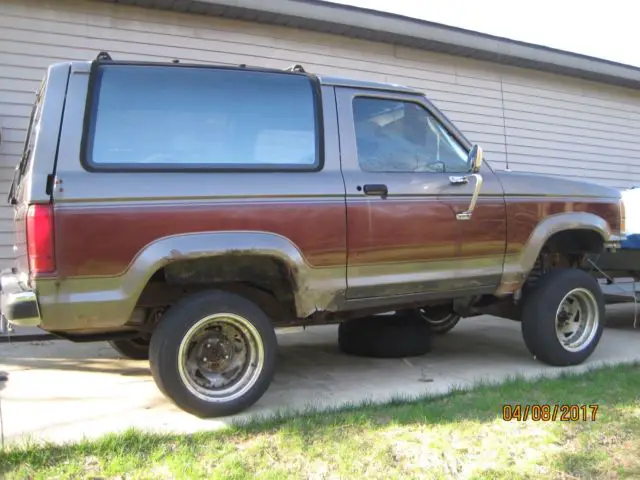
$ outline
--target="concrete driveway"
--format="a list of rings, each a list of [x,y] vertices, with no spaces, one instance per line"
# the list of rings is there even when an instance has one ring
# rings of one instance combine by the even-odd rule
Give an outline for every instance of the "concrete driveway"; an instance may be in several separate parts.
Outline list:
[[[254,407],[237,418],[272,414],[280,410],[300,410],[310,406],[324,408],[368,400],[380,402],[396,397],[444,393],[456,386],[468,386],[482,380],[501,381],[515,374],[531,377],[542,375],[553,376],[566,369],[554,368],[537,363],[529,354],[522,340],[518,323],[489,317],[465,319],[448,335],[436,338],[432,352],[422,357],[396,360],[377,360],[345,356],[337,350],[336,326],[316,327],[301,331],[279,333],[281,348],[279,366],[274,383],[262,399]],[[201,420],[177,409],[158,392],[150,376],[148,362],[120,359],[106,343],[74,344],[64,340],[35,343],[0,344],[0,374],[5,373],[8,379],[0,384],[0,395],[5,442],[15,442],[28,437],[37,440],[64,441],[96,436],[133,427],[154,431],[190,432],[215,429],[228,424],[232,419]],[[633,307],[624,306],[609,308],[608,324],[599,347],[587,363],[570,370],[579,371],[601,364],[640,361],[640,330],[633,330]]]

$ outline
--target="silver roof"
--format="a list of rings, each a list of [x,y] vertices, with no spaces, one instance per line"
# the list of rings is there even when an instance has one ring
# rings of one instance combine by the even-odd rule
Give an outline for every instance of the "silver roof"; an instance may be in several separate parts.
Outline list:
[[[322,85],[337,86],[356,88],[364,88],[400,92],[409,94],[424,95],[424,92],[404,85],[387,82],[366,81],[344,77],[314,74],[313,72],[308,72],[316,76]],[[139,61],[132,60],[120,61],[116,58],[112,59],[119,64],[146,65],[165,65],[173,68],[180,67],[189,67],[196,66],[200,68],[207,65],[188,63],[176,63],[168,60],[164,62],[139,60]],[[71,65],[72,71],[83,72],[89,72],[91,67],[91,60],[73,60],[59,63]],[[255,67],[247,66],[246,68],[250,70],[256,69],[266,71],[283,72],[286,70],[271,68]],[[209,67],[213,68],[221,66],[212,63]],[[227,65],[222,65],[225,69],[230,67]],[[51,65],[51,68],[58,64]]]
[[[423,94],[424,92],[403,85],[390,83],[366,81],[334,76],[316,75],[322,84],[328,85],[357,88],[365,88],[383,90],[391,90],[396,92],[400,92],[412,94]]]
[[[544,71],[633,88],[640,88],[640,68],[588,56],[504,38],[398,15],[318,0],[94,0],[99,1],[238,19],[310,30],[434,51]]]

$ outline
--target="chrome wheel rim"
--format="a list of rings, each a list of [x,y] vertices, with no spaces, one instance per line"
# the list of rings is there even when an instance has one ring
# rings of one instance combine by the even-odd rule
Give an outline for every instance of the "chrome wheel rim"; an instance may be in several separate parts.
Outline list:
[[[229,313],[222,313],[208,316],[198,321],[188,330],[179,346],[178,357],[179,373],[184,384],[193,395],[205,401],[215,403],[232,401],[242,396],[254,386],[264,366],[264,349],[259,332],[248,320],[241,316]]]
[[[457,315],[453,313],[448,313],[444,316],[439,318],[438,317],[434,318],[428,314],[424,308],[419,308],[418,312],[421,318],[425,320],[428,323],[435,326],[444,325],[450,323],[456,319]]]
[[[555,322],[557,338],[564,349],[571,352],[576,352],[588,347],[596,334],[600,322],[598,303],[593,293],[586,289],[582,288],[577,288],[567,293],[561,302],[557,310]]]

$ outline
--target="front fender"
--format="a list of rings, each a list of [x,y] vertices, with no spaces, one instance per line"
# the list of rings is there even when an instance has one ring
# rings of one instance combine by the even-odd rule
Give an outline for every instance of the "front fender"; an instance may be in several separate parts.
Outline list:
[[[498,295],[513,293],[522,287],[524,282],[531,271],[546,242],[554,235],[562,231],[575,230],[589,230],[598,233],[605,243],[618,239],[613,234],[609,224],[600,216],[586,212],[564,212],[547,217],[538,223],[519,254],[505,259],[504,271],[502,281],[498,289]]]

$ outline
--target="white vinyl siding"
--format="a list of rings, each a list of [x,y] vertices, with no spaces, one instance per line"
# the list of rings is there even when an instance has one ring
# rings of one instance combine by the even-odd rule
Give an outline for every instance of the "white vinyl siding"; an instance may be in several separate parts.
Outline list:
[[[581,178],[622,188],[640,181],[640,92],[577,79],[407,48],[282,27],[83,0],[3,0],[0,4],[0,123],[4,140],[0,147],[0,196],[6,196],[13,168],[21,152],[34,93],[47,65],[56,61],[93,59],[100,50],[109,51],[115,59],[171,60],[264,66],[282,68],[298,62],[312,72],[405,84],[423,90],[471,139],[484,147],[487,158],[494,167],[515,170]],[[0,208],[0,267],[11,255],[11,210],[4,206]]]

